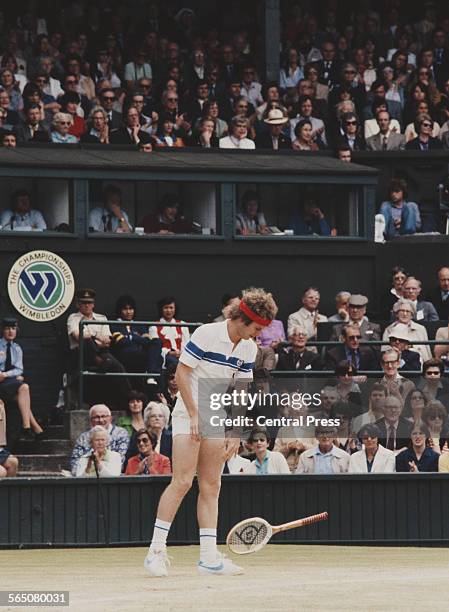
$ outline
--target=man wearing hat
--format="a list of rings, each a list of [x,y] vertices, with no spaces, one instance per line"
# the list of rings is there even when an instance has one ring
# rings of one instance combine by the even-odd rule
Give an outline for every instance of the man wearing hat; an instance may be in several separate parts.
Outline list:
[[[359,327],[362,341],[373,340],[380,340],[381,336],[381,330],[379,325],[374,323],[369,322],[366,316],[366,308],[368,303],[368,299],[366,296],[359,294],[352,294],[349,300],[348,306],[349,318],[348,324]],[[334,325],[330,340],[337,340],[341,337],[343,324]]]
[[[400,365],[399,370],[406,371],[421,371],[422,368],[420,356],[418,352],[409,349],[410,344],[409,337],[409,330],[407,325],[399,323],[390,330],[389,337],[390,345],[398,352]]]
[[[111,340],[111,332],[108,324],[94,324],[83,327],[84,351],[85,364],[89,367],[95,366],[104,372],[115,372],[120,373],[125,372],[125,368],[109,351]],[[80,338],[79,333],[79,324],[81,320],[94,321],[107,321],[107,316],[94,312],[96,292],[92,289],[86,288],[77,291],[75,296],[78,311],[69,316],[67,322],[67,329],[73,367],[77,367]],[[124,377],[117,377],[108,380],[107,386],[104,378],[95,385],[99,391],[104,384],[107,393],[118,401],[126,398],[131,388],[128,379]]]
[[[3,319],[1,326],[2,328],[2,336],[0,339],[0,399],[6,403],[7,407],[12,402],[16,401],[21,414],[22,422],[22,437],[29,440],[43,437],[43,430],[33,415],[31,408],[30,390],[28,384],[24,382],[23,371],[23,353],[22,349],[15,341],[18,330],[18,321],[13,317],[8,317]]]
[[[273,108],[265,115],[264,122],[268,127],[268,132],[261,133],[256,139],[256,148],[270,149],[276,151],[280,149],[291,149],[292,145],[290,138],[283,134],[284,125],[288,122],[288,119],[280,108]]]

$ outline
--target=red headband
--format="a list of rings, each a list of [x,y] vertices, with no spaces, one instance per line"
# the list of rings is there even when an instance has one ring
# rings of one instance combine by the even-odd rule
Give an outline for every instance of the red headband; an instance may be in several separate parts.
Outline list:
[[[251,310],[247,304],[242,300],[241,300],[239,305],[239,309],[250,319],[256,323],[263,326],[267,326],[271,324],[271,320],[267,319],[261,317]]]

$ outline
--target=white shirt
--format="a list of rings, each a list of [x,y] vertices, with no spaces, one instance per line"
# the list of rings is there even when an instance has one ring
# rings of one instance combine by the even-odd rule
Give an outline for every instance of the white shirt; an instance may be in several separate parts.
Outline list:
[[[219,140],[219,148],[234,149],[256,149],[255,145],[254,141],[253,141],[248,138],[238,139],[233,136],[227,136]]]
[[[96,313],[93,313],[92,319],[85,318],[79,311],[71,314],[68,318],[67,323],[67,333],[68,331],[70,349],[78,348],[79,344],[73,337],[71,333],[79,331],[79,323],[81,320],[92,321],[92,320],[103,321],[107,320],[107,316]],[[83,334],[84,338],[92,337],[96,337],[100,340],[106,340],[110,338],[111,333],[109,325],[94,325],[83,326]]]

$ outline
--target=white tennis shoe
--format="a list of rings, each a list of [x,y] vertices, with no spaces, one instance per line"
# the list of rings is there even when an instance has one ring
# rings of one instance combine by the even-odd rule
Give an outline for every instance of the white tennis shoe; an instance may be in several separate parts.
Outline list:
[[[208,574],[211,575],[240,575],[244,573],[243,568],[239,566],[234,563],[223,554],[217,553],[216,563],[212,566],[203,564],[200,560],[198,566],[198,570],[199,574],[204,575]]]
[[[144,561],[144,567],[148,574],[152,577],[164,577],[168,576],[168,568],[170,565],[170,561],[168,557],[165,548],[160,550],[150,550],[147,555]]]

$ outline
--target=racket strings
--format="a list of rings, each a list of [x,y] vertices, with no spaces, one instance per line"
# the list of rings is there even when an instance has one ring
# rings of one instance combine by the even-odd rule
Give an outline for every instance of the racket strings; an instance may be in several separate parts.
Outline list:
[[[263,543],[269,534],[267,525],[261,522],[251,521],[234,530],[230,535],[229,544],[231,548],[243,550],[247,551],[252,549]]]

